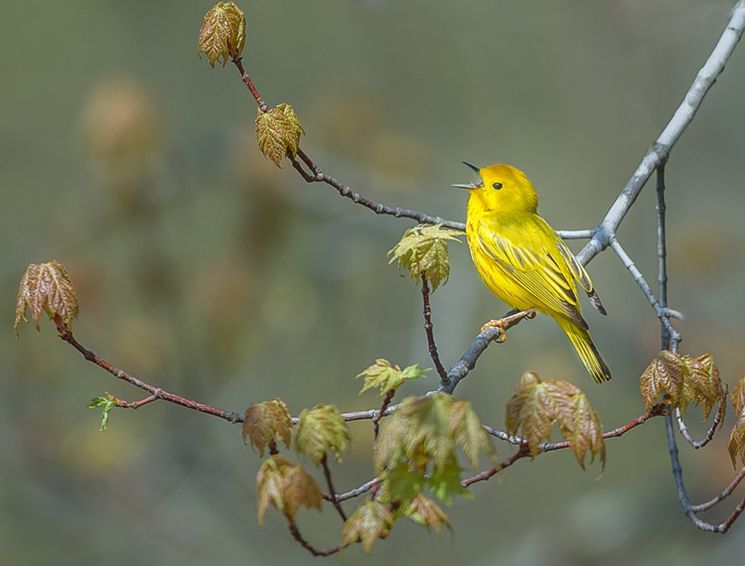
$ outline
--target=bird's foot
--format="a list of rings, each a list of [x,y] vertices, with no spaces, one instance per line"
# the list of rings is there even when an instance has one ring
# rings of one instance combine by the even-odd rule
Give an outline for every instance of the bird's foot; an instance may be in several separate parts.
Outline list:
[[[524,311],[520,311],[509,315],[499,319],[492,319],[485,323],[481,328],[481,333],[491,328],[497,328],[500,332],[495,341],[499,343],[505,342],[507,338],[507,329],[514,324],[524,318],[533,319],[536,315],[536,311],[533,309]]]

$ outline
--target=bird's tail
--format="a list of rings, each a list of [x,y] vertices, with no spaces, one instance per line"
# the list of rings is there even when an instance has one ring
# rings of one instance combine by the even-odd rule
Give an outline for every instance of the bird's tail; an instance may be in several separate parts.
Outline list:
[[[559,325],[567,335],[588,372],[593,378],[595,382],[600,383],[611,379],[611,373],[601,355],[594,344],[588,331],[582,328],[572,321],[563,317],[557,317],[556,320]]]

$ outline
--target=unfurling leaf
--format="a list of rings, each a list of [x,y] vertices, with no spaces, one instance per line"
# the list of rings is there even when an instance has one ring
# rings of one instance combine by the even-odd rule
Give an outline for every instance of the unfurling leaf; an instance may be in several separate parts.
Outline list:
[[[707,418],[714,406],[724,400],[725,394],[716,364],[710,354],[704,354],[696,358],[666,350],[659,353],[642,374],[640,384],[642,397],[648,412],[658,402],[677,408],[684,414],[690,404],[701,406]]]
[[[592,408],[584,393],[574,385],[565,381],[543,381],[535,372],[526,372],[522,377],[507,405],[506,414],[506,429],[509,434],[516,434],[520,431],[528,444],[531,455],[535,456],[541,452],[541,443],[550,441],[553,425],[557,422],[561,433],[568,442],[580,466],[584,469],[588,450],[592,462],[596,456],[605,466],[605,449],[601,425],[597,414]]]
[[[110,412],[115,405],[114,399],[112,395],[107,393],[106,396],[99,396],[92,399],[87,408],[101,408],[102,410],[99,431],[106,431],[108,427]]]
[[[18,292],[14,328],[17,334],[21,320],[28,322],[25,315],[27,308],[38,331],[42,311],[46,313],[52,321],[58,315],[66,330],[71,330],[73,320],[77,317],[79,309],[77,297],[69,277],[64,266],[53,259],[50,263],[30,264],[21,279]]]
[[[256,127],[257,141],[261,152],[279,167],[283,158],[288,155],[293,158],[298,154],[300,136],[305,133],[292,105],[283,103],[265,112],[257,108]]]
[[[495,460],[495,451],[478,418],[466,401],[455,400],[449,395],[439,393],[421,398],[412,397],[405,399],[384,425],[376,446],[375,461],[376,471],[384,480],[382,488],[388,499],[399,502],[403,506],[409,505],[414,498],[427,487],[433,495],[448,503],[453,496],[468,494],[460,482],[461,469],[457,457],[457,449],[461,449],[474,468],[478,463],[479,454],[483,454]]]
[[[198,52],[206,55],[211,66],[221,59],[224,66],[229,59],[237,59],[241,57],[245,42],[245,15],[233,2],[219,2],[205,14],[198,38]]]
[[[377,359],[374,363],[357,375],[356,377],[364,379],[363,387],[360,392],[361,393],[373,388],[378,388],[382,397],[390,391],[394,391],[406,380],[416,379],[424,376],[429,369],[425,369],[419,368],[418,364],[411,365],[401,370],[399,366],[393,366],[388,360],[382,359]]]
[[[300,414],[295,437],[295,448],[318,465],[327,453],[333,453],[337,460],[341,462],[341,455],[348,445],[350,438],[348,428],[336,407],[332,405],[318,405],[310,409],[303,410]]]
[[[417,523],[424,526],[438,534],[442,534],[443,526],[452,531],[452,527],[447,516],[440,506],[432,499],[420,493],[413,499],[404,513],[408,517]]]
[[[433,292],[448,280],[450,268],[448,253],[448,241],[459,241],[459,232],[445,227],[440,224],[434,225],[419,225],[406,231],[401,239],[388,253],[391,259],[389,263],[397,262],[399,269],[406,269],[412,279],[419,281],[424,277],[428,282]]]
[[[298,464],[278,455],[274,455],[263,462],[257,474],[258,521],[261,526],[266,511],[270,505],[274,506],[278,511],[294,522],[297,511],[302,507],[321,509],[322,497],[320,489],[313,477],[309,474]]]
[[[262,457],[265,449],[273,442],[280,440],[289,448],[291,437],[291,431],[292,425],[291,416],[287,407],[283,400],[276,398],[271,400],[253,404],[246,409],[242,429],[242,435],[245,442],[250,441]]]
[[[374,500],[369,500],[361,504],[345,523],[342,530],[342,545],[347,546],[360,541],[366,553],[371,551],[373,543],[380,538],[385,538],[389,535],[394,519],[392,514],[386,506]]]
[[[729,439],[728,447],[733,466],[737,467],[738,458],[741,464],[745,466],[745,374],[733,389],[731,399],[736,415],[736,421]]]

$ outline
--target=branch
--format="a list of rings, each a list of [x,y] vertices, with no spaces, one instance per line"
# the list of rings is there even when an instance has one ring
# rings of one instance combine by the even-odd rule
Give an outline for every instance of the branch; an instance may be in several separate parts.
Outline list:
[[[434,337],[433,330],[433,324],[431,318],[430,291],[426,276],[422,275],[422,285],[421,289],[423,305],[424,328],[428,344],[429,352],[437,372],[441,379],[441,384],[446,385],[448,381],[448,376],[446,371],[441,362]]]
[[[380,478],[376,477],[362,484],[356,488],[350,490],[336,495],[336,500],[340,502],[360,496],[377,487],[381,482]],[[328,501],[331,501],[329,494],[323,494],[323,498]]]
[[[675,415],[679,430],[681,434],[691,447],[695,449],[699,449],[707,445],[713,438],[724,416],[726,404],[726,397],[720,401],[714,418],[704,437],[700,440],[695,440],[690,434],[681,414],[680,410],[677,406],[675,410]]]
[[[329,468],[326,454],[324,454],[321,460],[322,467],[329,491],[328,496],[328,501],[330,501],[336,509],[343,521],[347,521],[347,516],[339,502],[333,484],[330,468]]]
[[[697,512],[703,512],[713,507],[728,497],[745,477],[745,467],[743,467],[728,486],[719,494],[710,500],[700,504],[689,506],[692,511]]]
[[[232,423],[238,423],[243,421],[243,415],[237,412],[224,410],[183,397],[147,383],[121,369],[117,368],[95,353],[81,345],[75,338],[71,330],[67,328],[59,315],[55,315],[54,321],[57,326],[59,338],[71,345],[88,361],[96,365],[118,379],[125,381],[149,393],[153,399],[147,398],[139,402],[132,403],[129,408],[136,408],[156,400],[162,400],[223,419]]]
[[[727,532],[738,518],[745,507],[745,498],[740,502],[726,520],[719,524],[715,524],[704,521],[696,515],[696,507],[710,508],[726,498],[740,480],[736,478],[720,495],[698,507],[691,504],[684,484],[677,445],[674,434],[672,415],[667,414],[665,418],[665,425],[668,451],[670,455],[673,475],[679,500],[687,517],[698,529],[709,532],[722,534]]]
[[[673,348],[677,349],[678,344],[682,339],[681,335],[673,328],[670,322],[671,311],[664,307],[657,298],[641,272],[630,258],[614,235],[610,238],[610,245],[623,264],[631,274],[657,315],[661,324],[663,335],[663,342],[669,341]]]
[[[303,537],[294,521],[288,518],[288,525],[290,532],[295,540],[309,552],[314,556],[328,556],[337,553],[343,548],[340,544],[326,549],[320,549],[314,546]]]
[[[652,418],[663,415],[665,411],[665,404],[659,403],[653,407],[650,411],[643,414],[629,422],[616,428],[606,432],[602,435],[604,439],[614,438],[622,436],[631,430],[645,423]],[[484,424],[483,428],[490,435],[514,445],[528,446],[528,441],[520,436],[512,435]],[[544,452],[548,452],[567,448],[571,447],[568,441],[550,443],[546,442],[539,444],[539,448]]]
[[[647,152],[617,198],[611,206],[590,242],[576,256],[584,265],[610,244],[610,236],[614,233],[633,204],[652,173],[668,159],[671,150],[692,120],[708,92],[724,69],[725,65],[735,48],[745,29],[745,0],[739,0],[734,8],[729,21],[708,59],[697,74],[676,111],[653,145]]]

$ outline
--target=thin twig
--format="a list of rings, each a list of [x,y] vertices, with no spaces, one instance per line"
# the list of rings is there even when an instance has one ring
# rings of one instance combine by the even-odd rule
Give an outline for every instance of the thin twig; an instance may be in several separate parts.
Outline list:
[[[288,527],[294,539],[314,556],[328,556],[339,552],[344,547],[338,545],[324,549],[317,548],[303,537],[294,521],[288,518]]]
[[[381,482],[380,478],[375,477],[357,487],[342,493],[336,494],[336,501],[341,502],[360,496],[377,487]],[[331,501],[329,494],[323,494],[323,498],[328,501]]]
[[[612,236],[610,245],[623,264],[631,274],[652,307],[660,321],[661,325],[669,339],[670,344],[675,345],[669,347],[676,347],[682,339],[680,335],[671,324],[669,318],[670,315],[655,295],[651,287],[633,261],[621,245],[615,236]]]
[[[343,521],[347,521],[347,516],[340,503],[337,497],[333,484],[331,472],[328,463],[328,459],[326,454],[324,454],[321,460],[321,462],[328,489],[328,499],[336,509]]]
[[[120,408],[133,409],[135,410],[159,399],[155,395],[151,395],[139,401],[129,402],[125,400],[119,398],[111,394],[111,399],[115,406]]]
[[[237,412],[224,410],[183,397],[147,383],[121,369],[115,367],[92,351],[86,348],[77,341],[72,332],[65,325],[59,315],[55,315],[54,321],[57,326],[59,337],[72,346],[88,361],[100,367],[116,378],[127,382],[149,393],[152,397],[220,418],[232,423],[243,422],[243,415]]]
[[[703,512],[715,506],[726,498],[734,491],[745,476],[745,467],[743,467],[728,486],[719,494],[713,498],[700,504],[694,505],[690,505],[690,509],[695,512]]]
[[[513,455],[500,463],[490,468],[479,473],[464,479],[461,483],[462,487],[467,487],[475,483],[482,481],[486,481],[498,473],[509,467],[517,461],[529,455],[529,451],[525,446],[521,446]]]
[[[625,424],[606,432],[602,435],[604,439],[619,437],[625,434],[631,430],[645,423],[652,418],[663,415],[665,411],[665,405],[661,403],[654,406],[650,411],[643,414]],[[499,439],[514,445],[527,445],[528,441],[524,438],[516,435],[511,435],[506,432],[499,430],[485,424],[483,427],[487,433]],[[548,452],[563,449],[570,447],[569,441],[560,441],[552,443],[545,442],[538,445],[543,452]]]
[[[691,122],[709,90],[723,70],[745,29],[745,0],[739,0],[735,6],[726,26],[711,54],[697,74],[676,111],[653,145],[646,153],[619,195],[611,206],[590,242],[576,256],[581,263],[586,264],[597,254],[608,247],[610,243],[609,237],[614,234],[633,204],[652,173],[668,158],[671,150]]]
[[[391,403],[395,395],[396,391],[395,389],[391,389],[386,392],[381,405],[376,415],[372,419],[374,430],[374,440],[378,440],[380,426],[379,425],[380,421],[385,414]]]
[[[442,385],[446,385],[448,381],[448,376],[446,371],[441,362],[434,336],[433,329],[433,325],[431,317],[430,290],[426,276],[422,274],[421,281],[422,283],[421,290],[423,305],[424,328],[428,344],[429,353],[437,372],[440,377]]]
[[[699,449],[707,445],[713,438],[717,430],[723,419],[726,405],[726,397],[720,401],[713,420],[704,437],[700,440],[694,439],[689,432],[687,426],[682,417],[680,409],[676,406],[675,415],[679,431],[689,445],[695,449]]]

